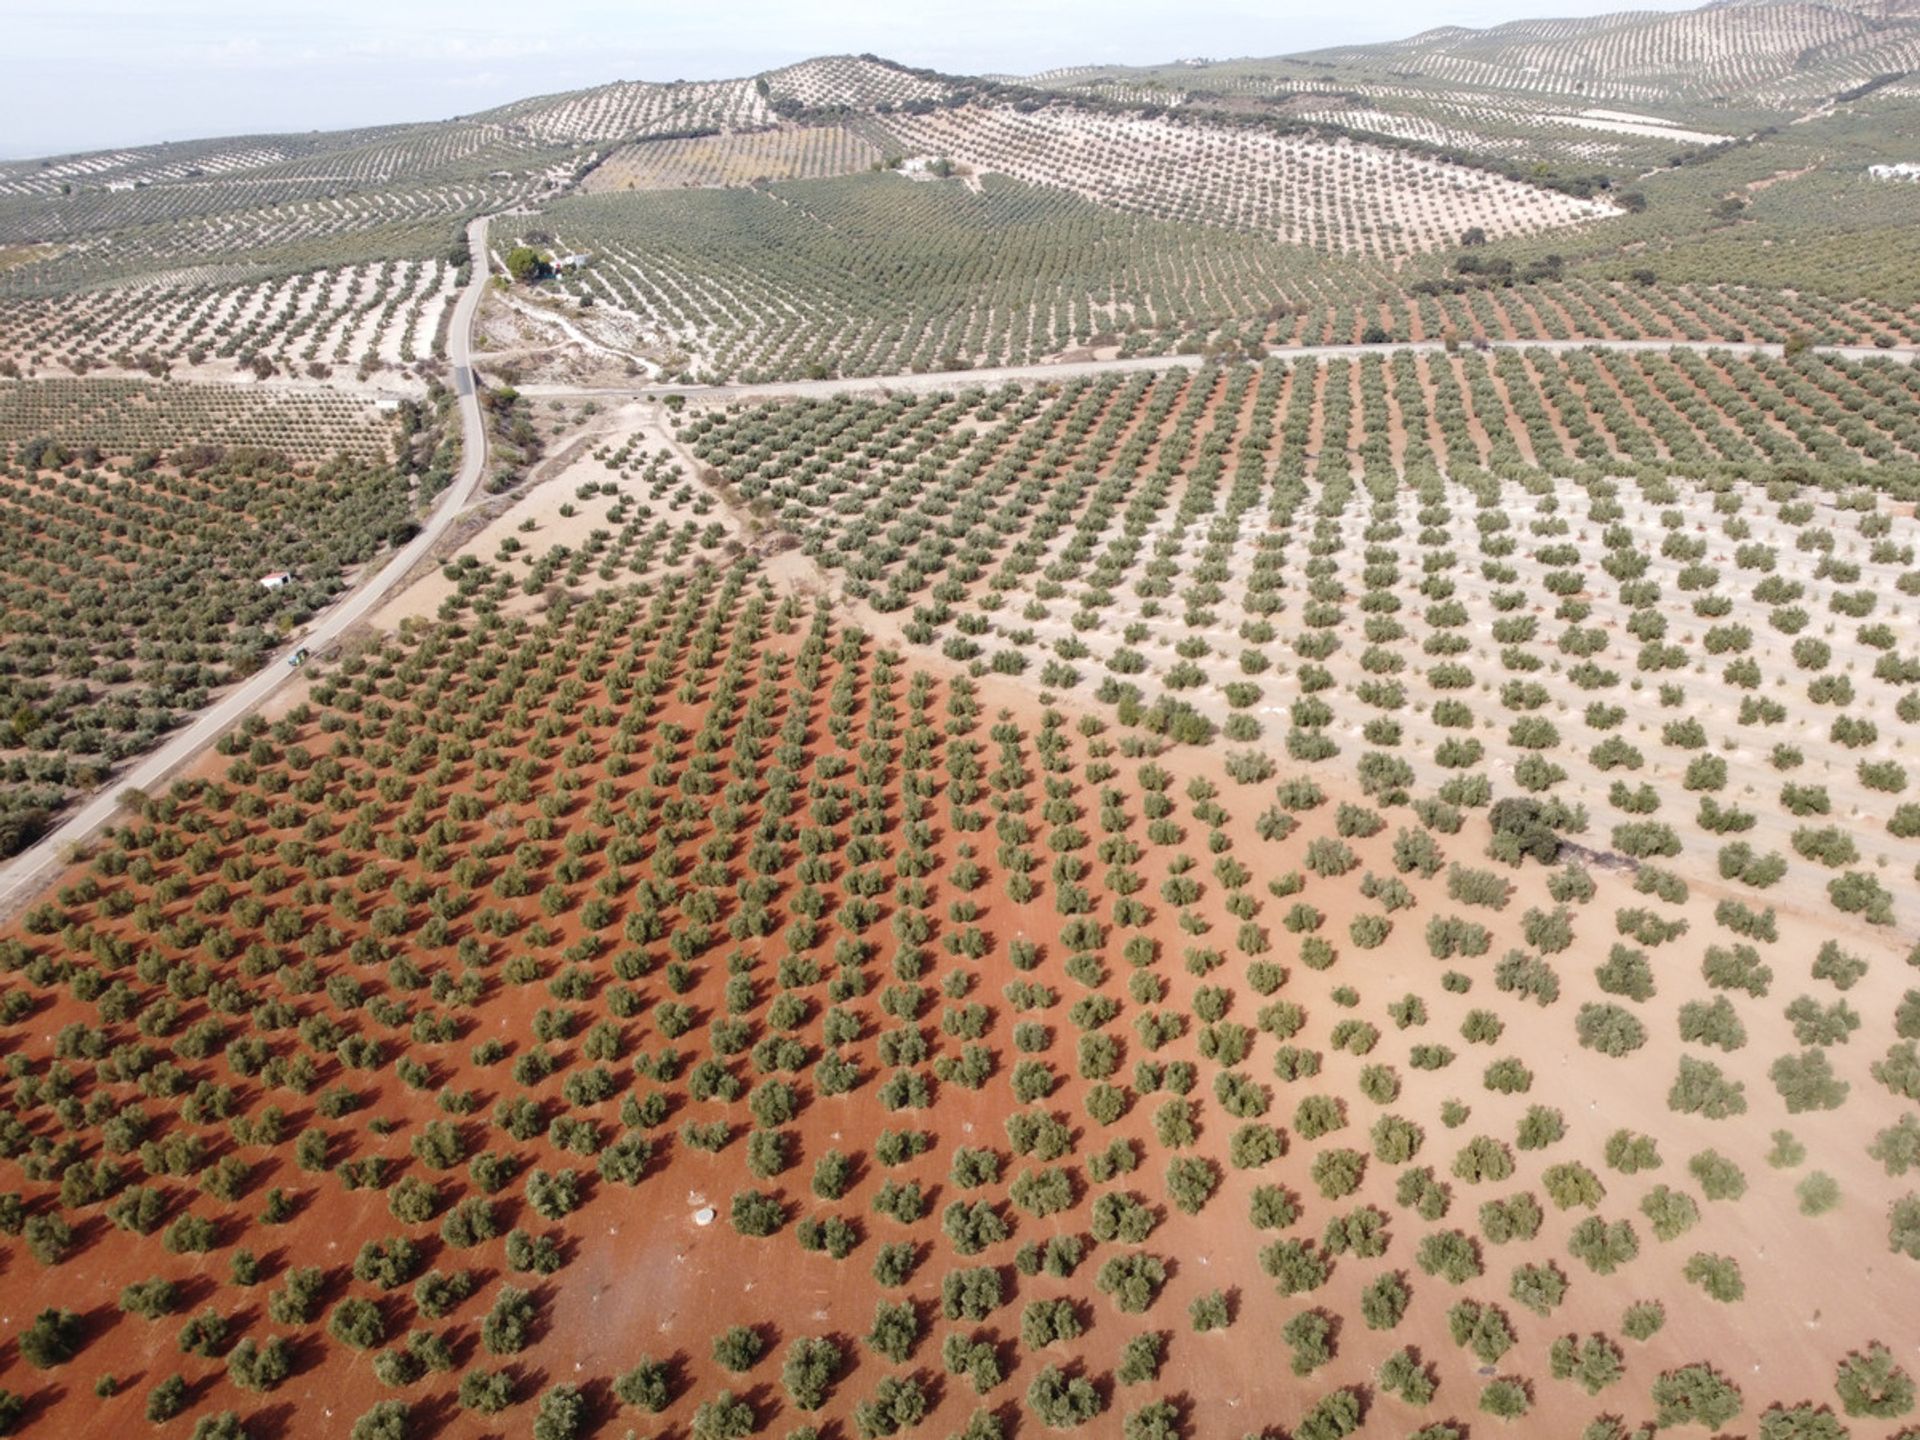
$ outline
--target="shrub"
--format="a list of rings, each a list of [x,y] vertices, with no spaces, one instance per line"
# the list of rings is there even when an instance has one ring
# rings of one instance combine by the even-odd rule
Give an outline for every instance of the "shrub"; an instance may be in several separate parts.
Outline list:
[[[1702,973],[1708,983],[1720,989],[1741,990],[1756,998],[1764,998],[1768,992],[1772,976],[1771,968],[1761,963],[1757,950],[1747,944],[1730,947],[1709,946],[1702,964]]]
[[[1629,1338],[1642,1342],[1648,1340],[1664,1326],[1665,1320],[1664,1306],[1659,1302],[1637,1302],[1629,1306],[1623,1315],[1622,1330]]]
[[[1370,1205],[1329,1219],[1323,1232],[1322,1243],[1326,1252],[1333,1255],[1350,1254],[1363,1258],[1374,1258],[1384,1253],[1387,1245],[1386,1217]]]
[[[533,1427],[533,1440],[572,1440],[579,1435],[587,1415],[587,1400],[580,1388],[570,1384],[556,1384],[542,1393]]]
[[[758,1420],[752,1405],[724,1388],[712,1399],[701,1404],[694,1413],[691,1429],[692,1440],[744,1440],[757,1428]],[[892,1431],[875,1431],[874,1434],[890,1434]]]
[[[482,1343],[491,1355],[516,1354],[531,1342],[537,1317],[537,1307],[533,1295],[510,1284],[500,1290],[492,1307],[482,1321],[481,1334]]]
[[[1359,1185],[1364,1173],[1366,1158],[1358,1151],[1342,1147],[1325,1150],[1316,1157],[1310,1172],[1321,1195],[1327,1199],[1337,1199],[1352,1193]]]
[[[730,1203],[730,1221],[737,1232],[744,1236],[755,1238],[764,1238],[776,1232],[785,1222],[785,1207],[778,1199],[759,1191],[751,1189],[734,1193]]]
[[[1572,1380],[1581,1385],[1592,1396],[1621,1378],[1625,1366],[1620,1348],[1604,1336],[1596,1334],[1580,1340],[1572,1336],[1558,1337],[1549,1350],[1550,1373],[1557,1379]]]
[[[1510,1177],[1515,1169],[1511,1153],[1506,1145],[1488,1136],[1476,1136],[1467,1142],[1456,1155],[1451,1168],[1454,1177],[1470,1183],[1498,1182]]]
[[[1738,1388],[1708,1364],[1697,1363],[1664,1373],[1653,1382],[1652,1396],[1656,1409],[1655,1424],[1663,1428],[1684,1425],[1700,1425],[1711,1431],[1720,1429],[1741,1412],[1744,1401]]]
[[[1054,1365],[1048,1365],[1039,1372],[1029,1386],[1026,1397],[1027,1407],[1042,1425],[1051,1429],[1070,1429],[1086,1424],[1102,1411],[1103,1404],[1098,1390],[1084,1377],[1067,1374]]]
[[[672,1400],[671,1370],[668,1364],[644,1357],[636,1366],[620,1375],[614,1382],[614,1393],[622,1403],[657,1414],[665,1410]]]
[[[1511,1420],[1526,1415],[1531,1407],[1531,1399],[1523,1382],[1506,1379],[1493,1379],[1484,1386],[1478,1404],[1482,1411],[1503,1420]]]
[[[1123,1385],[1148,1383],[1158,1378],[1163,1356],[1164,1339],[1158,1332],[1131,1336],[1123,1348],[1114,1376]]]
[[[1699,1287],[1712,1298],[1723,1303],[1732,1303],[1744,1297],[1744,1282],[1737,1262],[1731,1257],[1696,1251],[1688,1260],[1683,1270],[1686,1279]]]
[[[1651,1224],[1657,1239],[1665,1242],[1676,1238],[1697,1223],[1699,1216],[1698,1207],[1690,1196],[1663,1184],[1655,1187],[1642,1199],[1640,1208]]]
[[[328,1325],[329,1333],[342,1343],[357,1349],[368,1350],[378,1347],[386,1339],[386,1327],[380,1309],[370,1301],[357,1297],[349,1297],[337,1303],[330,1315]]]
[[[1457,916],[1435,917],[1429,921],[1425,934],[1428,950],[1435,960],[1446,960],[1457,956],[1472,957],[1485,954],[1491,944],[1491,936],[1486,928]]]
[[[188,1396],[187,1386],[182,1377],[176,1374],[164,1377],[153,1386],[148,1393],[145,1409],[146,1417],[150,1423],[159,1424],[176,1416],[185,1408]]]
[[[1544,1211],[1530,1193],[1522,1192],[1503,1201],[1488,1201],[1480,1207],[1479,1218],[1482,1233],[1490,1244],[1504,1244],[1514,1239],[1528,1240],[1537,1235],[1544,1220]]]
[[[813,1337],[797,1337],[789,1346],[781,1371],[781,1380],[791,1402],[800,1411],[815,1411],[825,1404],[832,1383],[840,1371],[844,1358],[840,1347],[831,1340]]]
[[[1595,1208],[1605,1196],[1605,1189],[1597,1176],[1587,1167],[1577,1162],[1569,1162],[1549,1167],[1543,1174],[1543,1183],[1551,1200],[1561,1211],[1580,1206]]]
[[[1549,1263],[1545,1265],[1527,1264],[1517,1267],[1510,1279],[1509,1295],[1518,1303],[1537,1314],[1545,1316],[1564,1299],[1568,1281],[1556,1265]]]
[[[241,1340],[228,1354],[226,1363],[229,1379],[240,1388],[257,1393],[271,1391],[292,1373],[294,1356],[292,1348],[282,1337],[272,1337],[262,1345],[249,1338]]]
[[[1920,1260],[1920,1196],[1910,1193],[1895,1200],[1889,1208],[1889,1245],[1892,1250]]]
[[[1311,1242],[1291,1238],[1275,1241],[1260,1252],[1260,1263],[1268,1275],[1275,1279],[1278,1291],[1284,1296],[1310,1292],[1326,1282],[1329,1272],[1327,1262],[1312,1246]]]
[[[1218,1187],[1220,1177],[1217,1167],[1209,1160],[1198,1157],[1182,1156],[1170,1160],[1166,1174],[1166,1189],[1175,1205],[1184,1213],[1195,1214],[1202,1208]]]
[[[1228,1300],[1221,1291],[1215,1290],[1196,1297],[1189,1305],[1189,1317],[1192,1328],[1197,1334],[1228,1328],[1232,1317]]]
[[[1449,867],[1447,877],[1447,891],[1449,898],[1457,902],[1499,910],[1506,906],[1509,890],[1508,882],[1493,872],[1466,867],[1455,863]]]
[[[18,1340],[19,1354],[36,1369],[50,1369],[66,1363],[78,1353],[84,1334],[84,1327],[80,1316],[74,1312],[52,1308],[41,1310],[21,1332]]]
[[[739,1373],[749,1369],[758,1362],[764,1351],[764,1342],[757,1332],[745,1326],[734,1326],[716,1336],[712,1344],[712,1354],[715,1362],[728,1371]]]
[[[1668,1096],[1668,1108],[1682,1114],[1698,1114],[1710,1119],[1721,1119],[1745,1113],[1746,1105],[1743,1084],[1728,1080],[1716,1065],[1684,1056],[1680,1058],[1678,1074]]]
[[[1548,820],[1545,809],[1538,800],[1528,797],[1509,797],[1495,802],[1489,810],[1489,821],[1495,837],[1507,837],[1517,856],[1528,856],[1544,864],[1552,864],[1558,858],[1560,838]]]
[[[1516,1337],[1506,1317],[1495,1307],[1468,1300],[1454,1303],[1447,1313],[1450,1334],[1455,1344],[1469,1350],[1484,1364],[1495,1364],[1516,1342]]]
[[[1747,1041],[1746,1031],[1727,998],[1720,994],[1712,1002],[1690,1001],[1682,1006],[1679,1013],[1679,1029],[1683,1041],[1714,1046],[1730,1052],[1740,1049]]]
[[[514,1381],[506,1371],[475,1369],[463,1374],[457,1393],[461,1407],[483,1415],[499,1414],[514,1402]]]
[[[1733,1161],[1713,1150],[1708,1150],[1695,1155],[1689,1162],[1689,1170],[1701,1187],[1704,1195],[1710,1200],[1737,1199],[1746,1192],[1747,1183],[1743,1173]]]
[[[178,1301],[178,1291],[173,1282],[162,1277],[154,1277],[144,1281],[133,1282],[123,1288],[118,1298],[118,1308],[124,1313],[135,1314],[149,1320],[172,1311]]]
[[[1281,1337],[1291,1348],[1291,1370],[1297,1376],[1306,1376],[1332,1359],[1331,1339],[1333,1328],[1331,1322],[1319,1311],[1305,1310],[1291,1317],[1281,1328]]]
[[[999,1272],[992,1267],[975,1267],[949,1271],[942,1279],[942,1311],[948,1319],[983,1320],[1004,1301]]]
[[[1828,1409],[1803,1402],[1789,1408],[1776,1403],[1762,1414],[1757,1434],[1758,1440],[1849,1440],[1850,1433]]]
[[[880,1301],[876,1305],[873,1324],[865,1338],[868,1347],[894,1363],[905,1363],[920,1339],[920,1323],[918,1311],[912,1303]]]
[[[1659,1168],[1661,1161],[1655,1140],[1651,1137],[1621,1129],[1614,1132],[1607,1141],[1605,1152],[1606,1163],[1612,1168],[1626,1175]]]
[[[1781,1055],[1770,1065],[1768,1073],[1790,1113],[1836,1109],[1843,1103],[1851,1086],[1835,1076],[1824,1051],[1816,1048],[1793,1055]]]
[[[1182,1433],[1179,1409],[1171,1401],[1160,1400],[1151,1402],[1128,1414],[1123,1424],[1122,1433],[1123,1440],[1179,1440]]]
[[[1568,1252],[1584,1263],[1596,1274],[1607,1275],[1635,1258],[1639,1251],[1638,1239],[1630,1222],[1620,1221],[1609,1223],[1596,1216],[1589,1216],[1576,1226],[1568,1241]]]
[[[1831,1211],[1840,1201],[1840,1191],[1837,1182],[1823,1172],[1815,1171],[1803,1178],[1795,1188],[1800,1212],[1811,1219]]]
[[[1364,1322],[1370,1330],[1383,1331],[1395,1328],[1404,1316],[1411,1299],[1411,1290],[1399,1274],[1389,1271],[1377,1277],[1364,1288],[1361,1295],[1361,1311]]]
[[[1396,1395],[1407,1404],[1424,1405],[1431,1401],[1437,1388],[1429,1367],[1418,1362],[1411,1351],[1403,1348],[1392,1353],[1381,1364],[1378,1371],[1380,1388],[1386,1393]]]
[[[1490,1064],[1484,1072],[1483,1081],[1485,1089],[1503,1094],[1524,1093],[1530,1089],[1533,1075],[1522,1062],[1513,1058],[1504,1058]]]
[[[1842,913],[1859,914],[1871,925],[1891,925],[1893,921],[1893,897],[1875,877],[1862,871],[1850,871],[1830,881],[1828,887],[1829,901]]]
[[[1143,1252],[1111,1257],[1102,1267],[1096,1279],[1097,1288],[1111,1298],[1118,1309],[1125,1313],[1141,1313],[1150,1306],[1165,1281],[1167,1272],[1164,1263],[1157,1257]]]
[[[1655,989],[1652,972],[1643,951],[1616,944],[1611,949],[1608,961],[1596,969],[1596,979],[1603,992],[1642,1002],[1652,997]]]
[[[1416,1252],[1416,1262],[1423,1273],[1442,1277],[1455,1284],[1461,1284],[1481,1274],[1483,1269],[1478,1250],[1472,1240],[1458,1230],[1446,1230],[1431,1233],[1424,1237]]]
[[[1864,1352],[1854,1351],[1839,1363],[1835,1379],[1835,1389],[1847,1416],[1893,1419],[1909,1413],[1915,1407],[1915,1381],[1895,1362],[1891,1350],[1877,1341],[1870,1344]]]
[[[1362,1417],[1361,1401],[1352,1390],[1342,1389],[1325,1396],[1303,1414],[1293,1433],[1296,1440],[1342,1440],[1359,1430]]]

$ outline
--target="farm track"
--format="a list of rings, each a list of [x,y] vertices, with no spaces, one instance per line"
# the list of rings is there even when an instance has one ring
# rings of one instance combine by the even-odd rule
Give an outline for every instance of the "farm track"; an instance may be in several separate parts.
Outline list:
[[[41,839],[0,868],[0,918],[10,914],[48,882],[72,848],[86,843],[115,817],[129,792],[158,786],[297,674],[289,660],[300,649],[316,650],[335,643],[376,608],[434,548],[474,494],[484,469],[487,451],[485,428],[471,373],[471,335],[478,304],[488,280],[486,235],[489,218],[482,216],[469,225],[467,240],[476,259],[468,285],[457,302],[449,337],[449,356],[459,407],[463,436],[462,467],[423,522],[419,533],[374,574],[269,660],[262,668],[208,706],[186,727],[100,790]]]
[[[579,387],[530,383],[516,387],[522,394],[539,399],[603,398],[660,399],[676,394],[691,399],[726,401],[789,397],[814,399],[873,392],[917,392],[1026,381],[1043,381],[1196,367],[1207,362],[1200,355],[1172,355],[991,367],[963,370],[744,384],[642,387],[629,386]],[[1775,343],[1671,340],[1549,339],[1488,341],[1486,350],[1537,350],[1556,354],[1583,351],[1729,353],[1783,358],[1785,346]],[[1436,354],[1446,350],[1442,340],[1376,344],[1353,343],[1280,347],[1267,351],[1268,358],[1315,361],[1401,353]],[[1882,358],[1910,364],[1920,357],[1920,347],[1813,346],[1805,352],[1851,361]]]

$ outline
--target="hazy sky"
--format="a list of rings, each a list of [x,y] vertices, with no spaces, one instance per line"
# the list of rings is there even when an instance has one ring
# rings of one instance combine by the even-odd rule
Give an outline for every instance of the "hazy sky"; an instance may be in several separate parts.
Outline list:
[[[164,140],[447,118],[524,97],[619,80],[735,77],[824,53],[865,52],[954,73],[1027,72],[1073,63],[1153,63],[1186,56],[1268,55],[1341,43],[1394,39],[1439,24],[1483,25],[1543,13],[1591,13],[1630,5],[1611,0],[1375,0],[1357,7],[1199,0],[842,0],[643,4],[594,0],[195,0],[5,0],[10,59],[0,94],[0,155],[17,158]],[[1631,8],[1681,8],[1692,0],[1631,0]]]

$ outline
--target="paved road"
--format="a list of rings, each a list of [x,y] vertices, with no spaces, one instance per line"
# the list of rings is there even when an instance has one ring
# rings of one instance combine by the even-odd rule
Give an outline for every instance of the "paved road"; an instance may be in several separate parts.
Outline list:
[[[487,460],[485,426],[471,377],[471,327],[488,278],[485,216],[471,223],[467,235],[474,260],[470,281],[457,302],[449,332],[449,355],[463,434],[462,466],[416,535],[378,571],[322,616],[253,675],[224,694],[190,724],[116,778],[34,845],[0,867],[0,916],[36,893],[59,873],[63,853],[90,840],[114,819],[129,789],[155,790],[296,674],[287,659],[301,647],[321,651],[370,613],[436,544],[476,490]]]
[[[516,387],[527,396],[540,399],[663,398],[670,395],[713,401],[747,400],[783,397],[813,398],[886,391],[924,392],[1027,381],[1041,381],[1198,366],[1205,358],[1197,355],[1169,355],[978,368],[961,371],[723,385],[578,387],[533,383]],[[1598,349],[1628,352],[1692,351],[1783,356],[1782,344],[1660,340],[1543,340],[1488,341],[1488,350],[1542,350],[1553,353]],[[1366,345],[1350,343],[1276,348],[1267,353],[1278,359],[1320,360],[1399,352],[1436,353],[1446,348],[1441,340]],[[1915,347],[1886,348],[1814,345],[1810,352],[1853,361],[1880,358],[1911,364],[1920,353]]]

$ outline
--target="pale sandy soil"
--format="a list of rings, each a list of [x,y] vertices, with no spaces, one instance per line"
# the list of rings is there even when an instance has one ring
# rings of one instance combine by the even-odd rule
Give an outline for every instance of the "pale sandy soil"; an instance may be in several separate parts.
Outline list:
[[[563,545],[576,552],[595,530],[612,529],[606,515],[618,500],[603,492],[584,499],[576,493],[582,485],[615,485],[644,525],[663,518],[676,525],[693,516],[690,510],[651,497],[639,470],[662,448],[671,448],[683,475],[673,488],[692,483],[693,461],[681,451],[661,422],[658,404],[635,401],[562,425],[530,481],[507,496],[485,498],[473,507],[474,528],[467,530],[460,544],[442,556],[443,565],[470,556],[487,563],[504,564],[516,578],[538,558]],[[394,630],[410,619],[430,619],[456,587],[442,569],[423,574],[373,617],[372,625]],[[721,522],[732,542],[747,543],[751,538],[747,519],[717,504],[699,523]],[[624,468],[601,458],[599,451],[618,447],[629,441],[635,457]],[[541,599],[515,591],[503,607],[512,613],[538,609]],[[590,572],[583,582],[568,588],[588,593],[609,583]],[[503,540],[521,547],[509,556],[500,551]],[[624,575],[615,584],[635,578]]]

